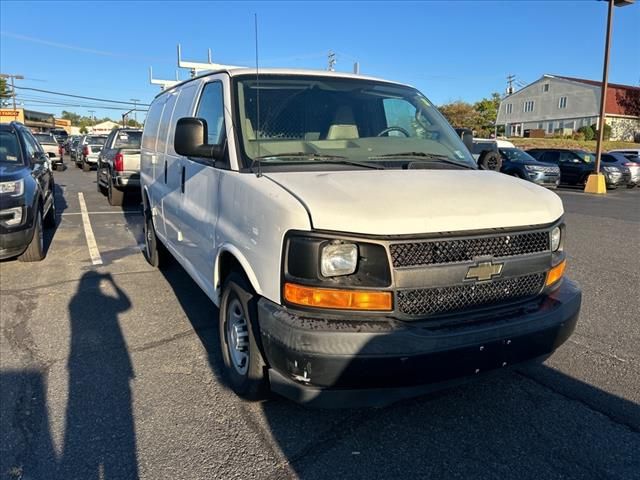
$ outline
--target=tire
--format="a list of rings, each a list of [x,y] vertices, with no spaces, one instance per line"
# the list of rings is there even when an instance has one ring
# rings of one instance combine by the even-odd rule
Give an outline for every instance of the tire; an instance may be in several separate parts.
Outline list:
[[[110,178],[109,180],[107,193],[108,197],[108,201],[110,205],[115,206],[122,206],[124,201],[124,191],[116,188],[113,184],[113,180]]]
[[[43,226],[42,209],[38,208],[34,222],[33,238],[27,248],[18,258],[21,262],[32,262],[41,261],[45,256],[44,243]]]
[[[98,193],[105,195],[107,194],[107,190],[100,182],[100,168],[101,167],[97,166],[96,171],[96,181],[97,189]]]
[[[484,170],[500,171],[502,164],[502,160],[500,156],[497,152],[489,151],[484,151],[481,155],[478,161],[478,165]]]
[[[220,345],[224,366],[224,375],[231,389],[239,396],[248,400],[257,400],[265,398],[268,394],[269,389],[266,374],[266,365],[256,338],[259,338],[259,329],[257,321],[257,297],[245,276],[233,271],[225,281],[223,286],[219,314],[219,331]]]
[[[87,162],[83,162],[82,165],[82,170],[85,172],[90,172],[91,168],[91,167]]]
[[[169,260],[169,253],[156,235],[151,210],[145,207],[144,212],[144,218],[143,231],[145,243],[145,248],[143,252],[146,260],[152,266],[156,268],[161,269],[166,266]]]
[[[53,200],[49,210],[47,214],[44,218],[43,223],[45,228],[54,228],[56,225],[56,217],[55,196],[53,190],[51,194]]]

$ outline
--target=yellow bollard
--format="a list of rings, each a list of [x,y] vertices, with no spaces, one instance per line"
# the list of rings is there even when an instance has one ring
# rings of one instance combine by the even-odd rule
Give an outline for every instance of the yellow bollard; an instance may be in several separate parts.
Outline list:
[[[585,193],[600,194],[606,194],[606,184],[604,175],[600,173],[601,174],[593,174],[589,175],[584,191]]]

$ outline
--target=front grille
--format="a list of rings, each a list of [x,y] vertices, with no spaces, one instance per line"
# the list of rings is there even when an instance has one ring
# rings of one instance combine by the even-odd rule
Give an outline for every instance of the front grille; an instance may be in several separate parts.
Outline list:
[[[493,281],[444,287],[404,290],[397,291],[397,304],[399,309],[403,314],[415,316],[420,315],[430,315],[454,312],[471,308],[489,305],[511,300],[533,296],[539,293],[543,287],[545,276],[544,272],[528,275]]]
[[[455,263],[469,261],[481,256],[504,257],[549,251],[549,233],[545,231],[538,232],[518,233],[506,235],[448,240],[441,240],[390,244],[390,251],[393,264],[395,268],[439,264]]]

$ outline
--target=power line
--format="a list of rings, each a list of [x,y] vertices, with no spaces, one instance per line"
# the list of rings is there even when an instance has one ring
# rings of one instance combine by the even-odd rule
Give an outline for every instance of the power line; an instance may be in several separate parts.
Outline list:
[[[21,94],[16,96],[17,99],[21,101],[25,101],[62,106],[79,107],[101,109],[106,108],[110,109],[125,110],[129,108],[129,106],[107,105],[91,103],[92,102],[81,102],[77,101],[38,96],[36,95],[28,95],[26,96]],[[146,108],[137,108],[138,111],[146,111]]]
[[[15,88],[26,90],[34,91],[51,94],[81,99],[99,101],[111,103],[125,104],[130,105],[134,105],[134,102],[126,101],[121,101],[91,97],[82,96],[64,93],[46,90],[29,87],[16,86]],[[137,105],[150,106],[150,104],[145,104],[139,103]]]

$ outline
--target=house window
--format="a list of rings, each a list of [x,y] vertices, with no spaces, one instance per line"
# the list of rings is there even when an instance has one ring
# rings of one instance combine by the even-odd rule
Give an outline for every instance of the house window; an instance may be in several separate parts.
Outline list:
[[[534,110],[534,101],[532,100],[530,101],[528,101],[524,102],[523,107],[523,111],[526,112],[533,112]]]
[[[506,112],[507,114],[511,114],[513,109],[513,104],[509,103],[507,104],[506,105]]]
[[[549,83],[545,83],[544,85],[543,83],[543,91],[544,93],[549,92],[550,88],[550,84]]]
[[[537,125],[537,129],[543,129],[544,127],[543,128],[543,123],[541,122],[540,121]]]
[[[559,109],[563,109],[566,108],[567,104],[567,97],[565,96],[563,96],[559,98],[559,102],[558,107]]]
[[[548,122],[547,127],[547,132],[548,134],[552,134],[554,130],[553,128],[554,124],[554,122]]]

